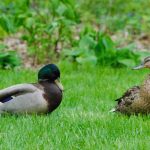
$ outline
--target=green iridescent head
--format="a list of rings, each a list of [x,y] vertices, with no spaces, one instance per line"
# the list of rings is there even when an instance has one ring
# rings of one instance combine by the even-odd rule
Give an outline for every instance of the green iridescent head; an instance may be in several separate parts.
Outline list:
[[[55,82],[59,88],[63,91],[63,87],[59,80],[60,78],[60,71],[58,67],[54,64],[49,64],[47,65],[46,65],[39,70],[38,75],[38,81],[46,81]]]
[[[39,70],[38,75],[38,80],[48,80],[53,81],[59,78],[60,78],[60,71],[56,65],[54,64],[50,64],[46,65]]]

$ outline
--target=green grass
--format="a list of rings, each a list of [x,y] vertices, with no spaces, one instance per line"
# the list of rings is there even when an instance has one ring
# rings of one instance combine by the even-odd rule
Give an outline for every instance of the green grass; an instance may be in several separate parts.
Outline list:
[[[67,65],[67,63],[62,63],[60,66],[62,74],[61,78],[65,89],[63,100],[59,108],[50,115],[35,116],[37,115],[29,116],[31,115],[12,116],[8,115],[0,117],[0,149],[10,149],[12,150],[21,149],[60,150],[77,150],[75,149],[84,150],[112,150],[121,149],[130,150],[145,149],[150,150],[149,140],[150,142],[150,116],[133,116],[129,117],[118,114],[109,113],[109,111],[115,104],[115,99],[120,96],[128,88],[134,85],[141,83],[147,75],[148,71],[133,71],[129,69],[114,69],[105,67],[78,67],[71,65]],[[34,82],[36,79],[36,71],[24,70],[26,71],[0,71],[0,80],[1,78],[0,89],[14,84],[25,82]]]

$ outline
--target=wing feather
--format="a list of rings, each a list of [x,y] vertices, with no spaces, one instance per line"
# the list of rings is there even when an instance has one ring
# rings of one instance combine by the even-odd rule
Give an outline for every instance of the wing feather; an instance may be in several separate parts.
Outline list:
[[[18,85],[11,86],[7,88],[0,90],[0,102],[9,97],[17,95],[21,95],[23,93],[34,92],[37,88],[31,84],[16,84]]]

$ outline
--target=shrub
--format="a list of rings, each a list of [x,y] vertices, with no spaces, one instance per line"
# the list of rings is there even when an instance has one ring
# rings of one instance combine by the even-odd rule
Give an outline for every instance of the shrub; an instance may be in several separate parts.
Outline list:
[[[21,63],[21,61],[19,57],[16,52],[17,51],[11,51],[13,50],[9,51],[6,51],[6,47],[7,48],[5,45],[0,44],[0,68],[4,69],[13,68],[19,66]]]
[[[105,65],[115,67],[122,67],[124,66],[129,67],[133,66],[138,63],[141,59],[141,57],[142,57],[150,53],[147,53],[134,51],[129,47],[117,48],[116,44],[114,43],[108,35],[97,32],[95,36],[91,36],[88,34],[85,35],[81,37],[81,38],[78,42],[77,46],[73,47],[70,51],[70,49],[64,50],[64,56],[70,59],[74,62],[76,62],[79,64],[87,63],[97,64],[105,66]]]

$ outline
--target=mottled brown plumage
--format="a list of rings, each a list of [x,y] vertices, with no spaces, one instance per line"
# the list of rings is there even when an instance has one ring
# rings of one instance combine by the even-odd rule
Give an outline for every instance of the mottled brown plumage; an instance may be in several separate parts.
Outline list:
[[[116,106],[112,111],[115,112],[119,112],[130,115],[133,114],[146,114],[150,113],[150,74],[148,77],[141,86],[135,86],[127,90],[123,95],[123,96],[115,100],[118,102]],[[133,69],[150,68],[150,57],[146,57],[141,65],[134,68]]]

